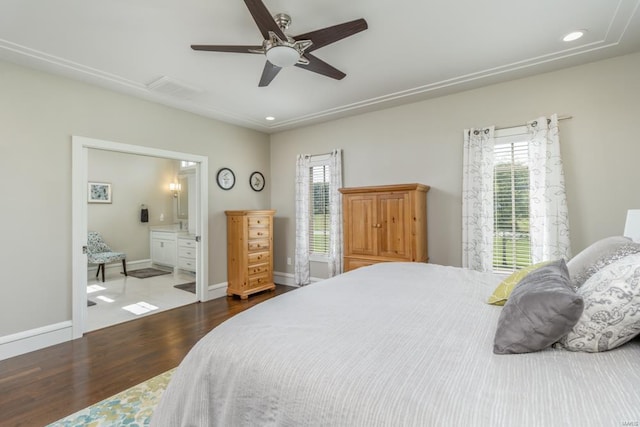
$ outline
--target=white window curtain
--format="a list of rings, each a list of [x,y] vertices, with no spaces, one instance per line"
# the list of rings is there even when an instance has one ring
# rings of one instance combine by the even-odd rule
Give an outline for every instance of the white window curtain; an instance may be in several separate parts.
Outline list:
[[[310,170],[317,158],[307,154],[297,155],[296,176],[296,241],[294,275],[296,285],[302,286],[310,283],[310,247],[309,243],[311,198],[310,189]],[[331,152],[326,159],[322,159],[323,164],[328,165],[329,173],[329,241],[327,254],[327,261],[328,273],[330,277],[342,273],[343,269],[342,214],[342,198],[338,190],[342,187],[342,149],[336,149]]]
[[[309,246],[310,199],[309,189],[310,177],[310,155],[301,154],[297,156],[296,171],[295,201],[296,209],[296,234],[295,253],[294,280],[296,285],[302,286],[310,283]]]
[[[480,271],[492,271],[494,220],[493,202],[494,172],[494,126],[480,129],[464,129],[463,175],[463,189],[462,194],[463,202],[462,251],[462,267]]]
[[[527,123],[527,130],[531,138],[529,152],[530,186],[530,210],[531,254],[533,263],[562,258],[566,260],[571,259],[568,212],[565,189],[563,168],[561,159],[557,115],[553,114],[549,119],[542,117]]]
[[[331,152],[329,163],[330,175],[329,191],[330,213],[330,225],[328,271],[330,278],[343,272],[343,245],[342,232],[343,228],[342,213],[342,197],[338,190],[342,187],[342,149],[336,149]]]

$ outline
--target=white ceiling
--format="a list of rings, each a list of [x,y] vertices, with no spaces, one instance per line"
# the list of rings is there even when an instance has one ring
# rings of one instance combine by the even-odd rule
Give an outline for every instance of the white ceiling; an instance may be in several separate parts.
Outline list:
[[[640,51],[640,0],[427,0],[322,0],[262,0],[272,14],[286,12],[293,18],[288,33],[295,35],[360,18],[367,20],[369,29],[313,52],[316,56],[348,74],[341,82],[295,67],[283,69],[268,87],[257,87],[265,60],[263,55],[192,51],[190,44],[226,44],[259,45],[263,40],[243,0],[105,0],[3,0],[0,4],[0,59],[63,75],[142,98],[269,133],[436,96],[619,55]],[[150,89],[148,85],[163,77],[193,89],[168,95]],[[575,29],[587,29],[584,38],[567,44],[561,37]],[[272,123],[265,120],[266,116],[277,117]]]

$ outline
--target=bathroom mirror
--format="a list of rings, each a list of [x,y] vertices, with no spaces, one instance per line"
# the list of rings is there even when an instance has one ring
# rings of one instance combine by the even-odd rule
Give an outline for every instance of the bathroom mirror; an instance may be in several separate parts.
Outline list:
[[[178,174],[178,182],[180,186],[180,191],[178,192],[177,203],[177,219],[188,219],[189,217],[188,209],[189,203],[189,182],[188,175],[184,174]]]

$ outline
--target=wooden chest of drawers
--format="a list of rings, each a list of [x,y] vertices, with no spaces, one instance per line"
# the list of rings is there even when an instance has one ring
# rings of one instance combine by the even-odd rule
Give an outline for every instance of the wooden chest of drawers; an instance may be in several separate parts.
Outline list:
[[[275,285],[273,281],[273,220],[274,210],[246,210],[242,211],[225,211],[227,218],[227,255],[228,285],[227,296],[237,295],[246,300],[250,294],[266,290],[275,290]]]

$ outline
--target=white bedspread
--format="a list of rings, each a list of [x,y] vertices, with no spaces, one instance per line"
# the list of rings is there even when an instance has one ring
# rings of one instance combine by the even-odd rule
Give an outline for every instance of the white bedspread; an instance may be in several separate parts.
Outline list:
[[[282,295],[239,314],[214,329],[196,345],[180,365],[153,416],[152,426],[259,426],[263,425],[386,426],[611,426],[640,425],[640,340],[636,339],[616,350],[597,354],[577,353],[552,349],[525,355],[496,355],[491,351],[500,308],[484,303],[501,278],[458,268],[416,263],[384,263],[353,271]]]

